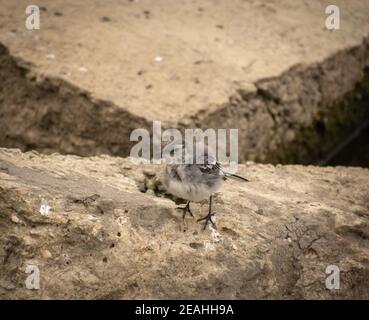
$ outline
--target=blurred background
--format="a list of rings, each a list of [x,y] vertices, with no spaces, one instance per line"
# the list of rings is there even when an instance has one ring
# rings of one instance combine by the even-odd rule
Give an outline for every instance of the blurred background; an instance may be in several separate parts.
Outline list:
[[[299,0],[268,1],[260,0],[190,0],[182,1],[156,0],[61,1],[39,0],[35,9],[26,1],[0,0],[0,146],[49,153],[55,152],[87,156],[101,154],[128,156],[131,145],[129,135],[134,128],[151,128],[154,120],[162,121],[162,128],[238,128],[240,162],[249,160],[267,163],[299,163],[304,164],[369,166],[369,44],[369,2],[360,0],[335,0],[336,11],[327,7],[332,3],[322,0],[309,1]]]

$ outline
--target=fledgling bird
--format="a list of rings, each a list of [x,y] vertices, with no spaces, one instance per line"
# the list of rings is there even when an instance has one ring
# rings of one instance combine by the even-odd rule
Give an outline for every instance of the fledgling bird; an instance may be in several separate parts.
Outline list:
[[[207,146],[202,146],[197,142],[194,149],[203,148],[203,156],[200,160],[194,150],[194,160],[192,164],[187,164],[183,161],[180,163],[166,163],[163,182],[168,192],[187,201],[186,206],[176,208],[183,211],[183,220],[188,212],[193,217],[190,207],[190,202],[199,202],[209,198],[209,207],[208,214],[196,221],[201,221],[205,220],[204,231],[209,222],[216,228],[215,224],[212,219],[215,213],[212,210],[212,202],[213,194],[220,189],[223,181],[229,179],[245,182],[249,180],[237,175],[225,172],[220,165],[215,159]],[[178,147],[182,149],[182,161],[186,156],[184,143]]]

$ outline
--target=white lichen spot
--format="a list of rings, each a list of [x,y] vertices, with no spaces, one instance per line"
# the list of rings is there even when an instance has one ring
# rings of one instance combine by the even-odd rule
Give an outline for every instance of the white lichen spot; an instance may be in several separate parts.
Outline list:
[[[210,224],[209,228],[211,232],[211,239],[209,240],[205,240],[204,243],[204,248],[207,250],[214,250],[215,248],[215,244],[216,244],[223,241],[223,236],[211,225]]]
[[[48,215],[50,212],[51,208],[48,204],[48,202],[44,199],[41,200],[41,205],[39,211],[41,214],[42,215]]]
[[[205,250],[214,250],[214,244],[209,240],[204,240],[204,242],[203,242]]]
[[[223,240],[223,238],[221,234],[211,225],[210,224],[209,228],[211,232],[211,234],[212,242],[217,243]]]
[[[51,53],[50,53],[46,55],[46,58],[50,60],[54,60],[56,58],[55,54]]]
[[[123,216],[121,216],[116,219],[117,224],[121,226],[125,224],[127,222],[127,218]]]
[[[154,58],[154,61],[159,63],[163,61],[163,58],[160,56],[158,56]]]

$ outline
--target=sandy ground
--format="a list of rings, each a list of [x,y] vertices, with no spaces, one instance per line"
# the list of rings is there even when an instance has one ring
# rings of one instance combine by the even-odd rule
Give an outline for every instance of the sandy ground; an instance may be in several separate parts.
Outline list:
[[[132,114],[151,120],[174,121],[191,116],[204,109],[208,111],[224,103],[236,89],[254,90],[253,82],[264,78],[276,76],[296,64],[318,62],[337,51],[358,44],[369,32],[369,6],[366,0],[334,1],[341,9],[341,29],[333,33],[325,29],[325,8],[331,1],[306,1],[298,0],[268,1],[252,0],[246,1],[236,0],[231,2],[216,0],[188,1],[148,0],[126,1],[76,1],[68,0],[38,1],[41,11],[41,30],[29,31],[25,29],[25,8],[29,1],[20,0],[14,1],[0,0],[0,41],[10,48],[11,53],[35,65],[34,70],[43,75],[60,77],[91,92],[93,96],[111,101]]]

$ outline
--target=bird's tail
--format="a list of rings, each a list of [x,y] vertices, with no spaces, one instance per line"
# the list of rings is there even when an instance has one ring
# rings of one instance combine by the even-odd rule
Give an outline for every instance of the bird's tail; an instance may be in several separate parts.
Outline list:
[[[224,172],[224,177],[227,178],[237,181],[242,182],[249,182],[249,180],[240,176],[233,174]]]

